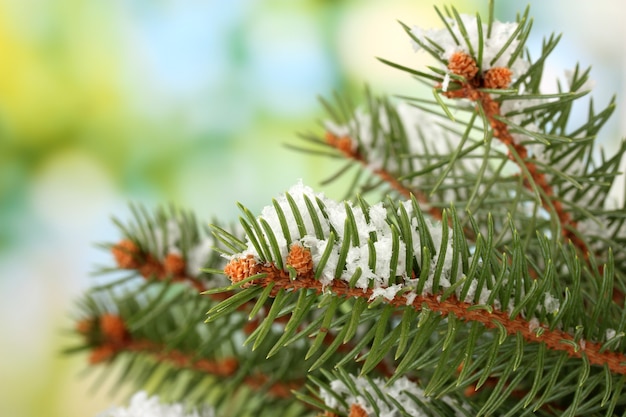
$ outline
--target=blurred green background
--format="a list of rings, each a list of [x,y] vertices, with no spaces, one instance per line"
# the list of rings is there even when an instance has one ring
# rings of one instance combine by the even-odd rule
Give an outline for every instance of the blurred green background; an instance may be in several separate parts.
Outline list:
[[[116,240],[119,236],[109,220],[111,215],[128,219],[127,201],[139,202],[149,207],[170,202],[194,210],[202,220],[237,218],[236,200],[257,211],[300,178],[315,187],[333,168],[328,162],[287,150],[283,143],[297,143],[296,133],[318,129],[322,113],[316,95],[328,96],[335,90],[356,96],[366,82],[377,92],[419,94],[420,87],[407,76],[374,60],[375,55],[413,66],[423,66],[427,56],[415,53],[396,20],[425,27],[440,26],[430,2],[394,0],[331,1],[315,0],[186,0],[0,0],[0,335],[0,417],[91,417],[120,399],[108,396],[106,388],[90,392],[94,377],[79,377],[86,364],[85,356],[62,357],[59,352],[74,341],[66,333],[73,301],[89,286],[92,265],[110,260],[91,243]],[[616,0],[575,1],[557,0],[549,1],[530,1],[535,26],[530,45],[539,46],[542,37],[554,31],[565,33],[562,43],[548,64],[548,71],[557,78],[579,61],[585,66],[592,65],[598,103],[604,106],[613,93],[618,93],[618,114],[600,139],[609,150],[622,135],[625,44],[622,5]],[[511,21],[525,2],[495,1],[498,19]],[[461,12],[486,11],[487,1],[456,1]],[[340,187],[324,189],[330,197],[342,196]]]

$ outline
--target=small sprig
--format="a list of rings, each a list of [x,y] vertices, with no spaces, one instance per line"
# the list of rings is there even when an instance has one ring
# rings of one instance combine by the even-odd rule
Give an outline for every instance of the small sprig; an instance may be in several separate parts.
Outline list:
[[[542,77],[543,63],[558,42],[558,37],[551,37],[544,45],[541,57],[532,64],[522,59],[526,41],[532,25],[527,10],[516,23],[502,23],[491,21],[488,26],[482,23],[479,16],[460,15],[453,7],[445,15],[437,10],[446,27],[427,31],[405,27],[417,50],[422,49],[434,56],[444,69],[430,68],[439,77],[435,85],[438,93],[450,99],[461,99],[475,103],[474,114],[482,117],[485,141],[495,138],[506,146],[508,159],[517,165],[524,185],[532,194],[543,213],[547,213],[551,219],[551,234],[562,237],[564,243],[571,241],[585,260],[589,257],[590,248],[577,229],[577,221],[579,206],[572,210],[563,192],[563,182],[568,182],[578,189],[583,188],[577,179],[589,174],[588,170],[583,170],[576,179],[555,168],[559,163],[557,158],[551,158],[549,163],[544,164],[542,147],[551,152],[567,148],[573,154],[582,155],[590,140],[594,138],[598,127],[604,123],[606,115],[611,113],[612,104],[602,113],[603,117],[591,116],[589,122],[569,133],[568,119],[573,101],[585,95],[587,91],[577,91],[584,87],[587,74],[574,71],[581,77],[570,82],[570,91],[557,94],[540,94],[539,83]],[[393,63],[394,67],[402,69],[428,81],[429,78],[402,66]],[[436,103],[449,115],[448,103],[437,97]],[[533,145],[533,152],[529,151],[528,143]]]

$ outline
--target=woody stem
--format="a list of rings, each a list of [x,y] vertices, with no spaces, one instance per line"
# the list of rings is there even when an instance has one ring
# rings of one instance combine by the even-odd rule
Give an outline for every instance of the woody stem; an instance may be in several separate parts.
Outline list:
[[[490,329],[498,327],[505,328],[508,335],[520,334],[527,342],[536,343],[542,343],[551,350],[567,352],[568,356],[575,358],[586,356],[590,364],[602,366],[607,365],[613,373],[626,375],[626,355],[615,352],[603,350],[600,343],[587,341],[583,347],[574,338],[571,334],[557,329],[551,329],[542,325],[532,326],[530,322],[520,316],[511,317],[505,311],[476,309],[474,304],[461,301],[452,296],[446,299],[441,299],[441,294],[422,294],[416,296],[411,303],[407,305],[407,298],[400,296],[395,296],[389,300],[383,301],[399,309],[408,305],[420,312],[424,307],[445,317],[451,314],[460,319],[469,322],[477,322]],[[314,279],[312,273],[301,276],[294,280],[290,279],[289,274],[277,268],[272,264],[259,265],[258,272],[265,273],[266,277],[254,282],[259,285],[266,286],[273,282],[275,292],[281,289],[294,290],[299,290],[303,289],[314,290],[321,294],[331,292],[336,296],[348,298],[355,297],[370,300],[374,293],[373,289],[364,289],[351,288],[344,282],[333,281],[330,285],[323,286],[321,282]]]

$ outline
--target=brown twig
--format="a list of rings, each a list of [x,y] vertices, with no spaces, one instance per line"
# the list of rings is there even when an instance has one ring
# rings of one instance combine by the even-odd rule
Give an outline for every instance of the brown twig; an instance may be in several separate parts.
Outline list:
[[[180,255],[173,253],[166,255],[163,261],[159,261],[154,255],[142,251],[136,243],[128,239],[124,239],[111,247],[111,252],[115,259],[117,266],[121,269],[130,269],[137,270],[141,276],[146,279],[169,280],[176,282],[186,283],[196,290],[200,293],[209,289],[205,283],[197,278],[186,274],[186,265],[184,260]],[[221,301],[229,297],[233,293],[225,292],[226,293],[211,294],[210,297],[217,301]]]
[[[159,279],[165,279],[172,274],[176,274],[174,280],[181,282],[190,282],[192,286],[200,291],[205,291],[204,285],[194,278],[184,275],[184,261],[181,265],[177,260],[173,265],[178,265],[176,272],[172,267],[168,267],[154,260],[155,258],[148,254],[141,253],[137,245],[128,240],[123,240],[111,248],[119,268],[128,269],[138,269],[144,278],[155,277]],[[313,262],[309,250],[297,244],[292,246],[286,261],[298,274],[305,274],[313,268]],[[244,262],[232,263],[225,266],[225,274],[231,276],[241,276],[249,274],[256,262],[251,258]],[[263,318],[256,317],[246,323],[242,329],[245,334],[251,334],[258,326]],[[110,344],[94,351],[95,357],[109,357],[112,353]],[[209,295],[216,301],[221,301],[233,295],[232,290]],[[255,304],[256,300],[252,300],[239,307],[237,311],[249,311]],[[382,363],[377,367],[385,376],[391,374],[386,364]],[[352,344],[344,344],[339,347],[339,351],[348,351],[352,349]],[[330,345],[334,340],[334,335],[328,334],[323,343]],[[276,322],[285,321],[288,319],[279,318]],[[174,262],[170,259],[170,264]]]
[[[372,171],[401,195],[408,199],[412,195],[421,203],[428,206],[428,213],[434,218],[438,220],[442,220],[442,213],[440,209],[429,204],[429,199],[426,194],[418,190],[412,189],[404,185],[390,172],[382,168],[377,168]],[[353,139],[346,136],[339,137],[330,132],[326,132],[326,139],[327,143],[343,153],[347,157],[367,167],[367,162],[364,156],[357,151],[353,149]]]
[[[494,100],[491,94],[478,90],[482,88],[493,89],[507,89],[511,81],[511,69],[501,67],[491,68],[480,77],[478,71],[470,71],[466,69],[475,65],[473,58],[462,52],[457,52],[450,58],[448,68],[452,73],[464,77],[466,81],[460,84],[460,88],[442,93],[449,98],[468,99],[480,105],[484,111],[493,132],[493,136],[499,140],[509,148],[509,159],[524,166],[523,172],[527,172],[528,176],[524,182],[525,187],[532,190],[534,184],[542,191],[541,204],[549,213],[555,213],[560,223],[562,235],[566,240],[570,240],[579,250],[584,258],[588,259],[588,250],[586,244],[575,232],[577,225],[570,214],[556,196],[546,174],[542,172],[529,156],[528,151],[525,146],[516,141],[505,123],[498,119],[501,115],[500,103]]]
[[[101,316],[80,321],[77,325],[77,331],[84,336],[92,349],[89,362],[95,364],[106,362],[112,359],[117,355],[126,352],[141,353],[152,357],[155,361],[168,364],[177,368],[193,370],[205,374],[225,378],[234,376],[239,368],[239,361],[233,357],[227,357],[215,359],[199,358],[195,354],[175,349],[168,348],[164,345],[145,339],[134,339],[128,330],[122,318],[116,315],[107,313]],[[292,396],[291,391],[303,387],[303,381],[274,382],[270,384],[270,377],[260,373],[255,373],[246,376],[243,381],[246,386],[256,390],[264,389],[276,398],[288,398]]]
[[[478,322],[487,328],[491,329],[502,326],[509,336],[519,334],[528,342],[535,343],[543,343],[550,349],[556,351],[564,351],[571,357],[580,359],[585,354],[590,364],[602,366],[607,365],[613,373],[626,375],[626,356],[617,352],[603,351],[600,343],[589,341],[578,341],[570,334],[557,329],[551,329],[540,324],[534,325],[520,316],[511,318],[507,312],[497,310],[489,311],[478,309],[472,309],[473,304],[461,301],[452,296],[445,300],[441,300],[441,294],[421,294],[416,296],[411,305],[417,312],[425,307],[444,316],[451,314],[464,321]],[[294,280],[290,279],[289,274],[271,264],[258,264],[248,270],[251,275],[245,276],[231,276],[232,282],[237,282],[256,274],[265,274],[264,278],[254,280],[253,285],[267,286],[272,283],[276,292],[281,289],[294,290],[314,290],[319,293],[330,292],[337,296],[346,298],[355,297],[369,300],[373,294],[373,289],[361,289],[351,288],[343,281],[335,280],[329,285],[324,286],[321,282],[314,279],[312,270]],[[385,302],[396,307],[407,307],[407,299],[401,296],[397,296]],[[234,258],[231,263],[242,261]],[[538,333],[540,327],[542,331]]]
[[[449,60],[448,69],[454,74],[462,77],[467,81],[460,83],[459,88],[442,93],[448,98],[469,99],[482,107],[492,129],[493,136],[509,147],[509,159],[524,165],[524,172],[528,173],[524,181],[526,188],[533,190],[533,183],[544,194],[540,196],[542,206],[549,212],[555,213],[561,226],[561,232],[564,238],[571,241],[579,250],[584,259],[588,259],[588,247],[576,232],[577,223],[556,196],[546,174],[542,172],[529,156],[528,151],[525,146],[516,142],[505,123],[498,119],[501,115],[500,103],[494,100],[490,94],[479,90],[483,88],[490,89],[505,89],[510,85],[512,73],[510,69],[505,67],[494,67],[481,74],[473,58],[468,54],[461,52],[456,52]],[[346,136],[339,136],[327,131],[326,136],[326,142],[348,157],[366,166],[367,162],[364,156],[360,154],[354,145],[354,140]],[[407,199],[412,193],[420,203],[428,204],[429,199],[424,193],[417,190],[412,190],[404,185],[387,170],[381,168],[372,171]],[[429,212],[435,219],[441,219],[441,210],[435,207],[430,207]]]

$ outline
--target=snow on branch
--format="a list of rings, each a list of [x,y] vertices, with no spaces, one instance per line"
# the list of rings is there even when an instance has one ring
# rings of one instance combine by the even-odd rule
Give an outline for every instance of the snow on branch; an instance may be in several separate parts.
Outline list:
[[[248,212],[242,223],[248,230],[244,251],[229,255],[230,261],[223,271],[235,283],[262,272],[265,266],[288,272],[293,282],[315,279],[322,287],[333,287],[340,283],[369,294],[369,300],[382,297],[389,301],[402,297],[408,306],[421,296],[436,296],[445,293],[454,294],[460,302],[491,306],[497,310],[515,311],[514,300],[526,297],[523,286],[518,287],[519,294],[509,294],[503,305],[498,294],[492,294],[493,289],[500,286],[490,279],[488,285],[481,281],[475,268],[483,268],[483,261],[490,258],[489,248],[479,254],[466,255],[465,267],[474,270],[473,276],[467,276],[462,262],[464,247],[457,242],[465,240],[464,236],[455,236],[455,230],[445,222],[433,222],[424,216],[417,202],[413,199],[394,204],[381,202],[370,206],[361,199],[359,204],[334,201],[298,182],[255,217]],[[543,304],[534,311],[527,311],[528,319],[535,314],[557,314],[560,301],[547,289]],[[456,233],[463,233],[459,226]]]
[[[385,381],[379,378],[371,379],[349,375],[351,379],[349,384],[339,378],[331,381],[329,387],[332,393],[321,387],[320,396],[326,405],[341,412],[349,411],[340,403],[339,398],[350,407],[352,413],[356,409],[362,410],[360,414],[368,416],[391,417],[402,415],[408,415],[418,417],[425,417],[431,414],[423,408],[431,405],[433,401],[450,405],[452,409],[462,406],[449,396],[443,396],[437,399],[426,396],[423,389],[414,382],[405,377],[401,377],[388,386]],[[467,415],[459,410],[455,415],[460,416]],[[380,393],[385,393],[382,399]],[[392,397],[394,401],[387,399]]]
[[[423,258],[422,252],[425,245],[433,248],[429,262],[430,280],[423,291],[432,292],[432,280],[438,259],[436,254],[444,249],[443,272],[438,284],[445,290],[459,277],[460,268],[456,268],[456,276],[451,276],[453,259],[452,230],[447,230],[445,241],[443,227],[449,229],[447,225],[434,224],[428,219],[424,219],[422,226],[426,228],[421,233],[415,206],[410,200],[403,202],[394,213],[388,213],[391,208],[379,203],[371,206],[355,205],[349,202],[337,202],[327,198],[321,193],[316,194],[311,188],[299,182],[285,194],[276,199],[274,204],[264,207],[258,221],[269,225],[261,235],[247,235],[247,250],[233,256],[231,262],[252,257],[258,261],[272,261],[293,267],[293,262],[288,258],[293,247],[303,247],[309,252],[312,260],[312,268],[322,285],[329,285],[336,279],[351,283],[358,289],[374,288],[374,295],[380,295],[390,299],[406,285],[415,282],[414,271],[407,269],[407,258],[416,258],[419,270],[426,265],[419,264]],[[280,255],[279,259],[267,259],[266,254],[259,252],[263,241],[276,240]],[[399,225],[395,225],[389,220],[389,216],[406,217],[410,226],[410,236],[402,236]],[[421,236],[427,236],[431,243],[422,242]],[[234,270],[226,268],[225,272],[229,274]]]
[[[392,105],[378,104],[367,110],[360,108],[355,111],[353,117],[345,123],[339,123],[328,120],[323,122],[330,138],[326,139],[334,146],[341,149],[348,155],[355,155],[359,153],[360,157],[364,158],[367,166],[373,170],[384,168],[390,171],[395,171],[403,163],[402,158],[394,158],[390,153],[393,149],[404,157],[430,153],[445,155],[449,153],[453,142],[459,139],[453,138],[450,131],[453,127],[449,120],[430,114],[404,101]]]
[[[214,410],[207,407],[201,411],[195,410],[188,412],[183,404],[178,403],[170,404],[163,404],[157,396],[150,396],[144,391],[140,391],[133,395],[128,406],[129,407],[113,407],[99,414],[97,417],[215,417]]]
[[[484,72],[493,67],[509,67],[516,77],[525,72],[530,64],[522,59],[515,59],[511,66],[510,61],[518,49],[520,41],[517,37],[523,27],[523,23],[493,21],[489,32],[489,25],[480,22],[476,16],[460,14],[458,19],[450,17],[444,17],[445,28],[425,30],[416,26],[412,28],[410,32],[414,39],[412,43],[416,52],[426,47],[435,45],[441,59],[448,61],[455,53],[462,52],[469,55],[475,55],[482,48],[482,64],[479,69]]]

